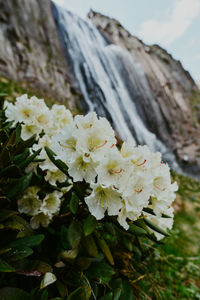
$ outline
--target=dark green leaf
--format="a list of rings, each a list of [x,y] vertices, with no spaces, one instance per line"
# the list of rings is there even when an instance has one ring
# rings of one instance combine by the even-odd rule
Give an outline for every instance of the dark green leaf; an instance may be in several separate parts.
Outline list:
[[[114,265],[114,260],[111,252],[107,244],[103,238],[101,237],[100,236],[97,232],[95,235],[96,235],[97,242],[100,248],[110,264],[113,265]]]
[[[122,284],[122,292],[120,298],[120,300],[135,300],[134,295],[133,297],[133,292],[132,287],[129,283],[128,281],[124,281]]]
[[[160,227],[156,225],[152,222],[149,220],[145,218],[144,217],[144,221],[146,224],[148,226],[153,230],[165,236],[169,236],[167,237],[171,236],[161,228]]]
[[[146,231],[142,228],[137,226],[138,225],[130,224],[129,230],[128,231],[137,236],[142,236],[146,235]]]
[[[153,215],[155,215],[154,211],[153,210],[153,209],[146,207],[148,208],[143,208],[143,211]],[[171,218],[171,217],[165,214],[162,214],[162,217],[165,218]]]
[[[5,287],[1,289],[0,290],[0,299],[3,300],[33,300],[31,296],[29,294],[22,290],[18,288],[10,287]]]
[[[99,299],[101,300],[113,300],[113,294],[114,293],[110,292],[108,293],[104,296]]]
[[[78,222],[77,221],[73,221],[70,225],[68,229],[68,239],[70,244],[72,248],[76,247],[79,243],[81,239],[81,228]]]
[[[13,272],[16,270],[11,266],[5,261],[1,259],[0,260],[0,272]]]
[[[29,185],[32,178],[32,173],[30,173],[18,179],[14,180],[9,184],[6,187],[6,193],[8,198],[11,198],[19,194],[23,193],[26,188],[28,188]]]
[[[79,198],[75,195],[77,194],[72,193],[72,197],[71,197],[69,206],[72,213],[75,214],[76,214],[76,213],[78,209],[79,203]]]
[[[45,146],[45,150],[49,158],[55,165],[59,169],[65,174],[68,175],[68,168],[66,164],[59,159],[55,159],[56,154],[52,151],[49,147]]]
[[[28,148],[26,148],[23,152],[19,154],[14,156],[13,161],[15,164],[19,164],[25,160],[26,160],[26,159],[29,155],[30,152]]]
[[[92,236],[93,235],[90,235],[86,237],[83,237],[82,243],[85,250],[88,255],[95,258],[98,256],[98,252],[96,244]]]
[[[24,161],[19,164],[19,167],[23,169],[27,167],[33,160],[34,162],[34,159],[38,156],[42,149],[40,149],[38,150],[24,160]]]
[[[85,236],[86,236],[90,235],[95,229],[97,224],[96,218],[91,215],[90,214],[86,220],[85,220],[83,229],[84,231]]]
[[[14,215],[19,213],[16,211],[9,210],[5,210],[1,212],[0,215],[0,222],[2,222]]]
[[[29,247],[33,247],[39,245],[43,240],[45,236],[41,234],[42,235],[38,235],[27,237],[21,238],[15,241],[10,243],[9,246],[10,247],[14,248],[17,247],[22,247],[24,246]]]
[[[89,278],[98,280],[98,281],[103,283],[104,282],[106,283],[110,281],[112,277],[115,273],[115,272],[112,267],[108,264],[104,262],[100,262],[98,263],[92,263],[91,267],[87,270],[86,271],[86,276]]]
[[[22,247],[16,247],[10,251],[9,251],[7,255],[9,258],[9,260],[15,261],[20,260],[29,256],[33,254],[33,250],[31,248],[24,246],[20,246]]]

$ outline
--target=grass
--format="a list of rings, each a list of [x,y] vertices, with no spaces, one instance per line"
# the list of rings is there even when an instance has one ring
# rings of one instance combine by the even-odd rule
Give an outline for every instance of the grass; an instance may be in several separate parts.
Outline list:
[[[200,182],[194,180],[180,175],[173,174],[173,178],[179,183],[179,189],[176,200],[174,204],[175,212],[175,218],[174,225],[171,237],[165,239],[165,243],[161,246],[159,245],[155,247],[153,256],[151,256],[143,263],[139,267],[139,273],[136,272],[135,286],[138,291],[136,294],[136,299],[145,300],[153,299],[160,300],[171,299],[169,300],[178,299],[182,300],[189,299],[200,299]],[[143,268],[144,277],[140,274]]]

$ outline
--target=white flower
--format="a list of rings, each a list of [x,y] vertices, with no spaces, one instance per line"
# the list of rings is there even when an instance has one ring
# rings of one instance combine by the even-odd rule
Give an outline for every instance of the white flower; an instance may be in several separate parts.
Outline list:
[[[167,229],[172,229],[173,225],[173,217],[171,218],[164,218],[156,216],[149,215],[147,218],[148,219],[154,224],[159,227],[165,231],[167,231]],[[149,228],[150,231],[153,232],[157,239],[158,240],[160,240],[165,237],[164,236],[156,231]]]
[[[134,152],[135,148],[136,145],[134,140],[130,138],[128,138],[125,143],[124,141],[121,147],[121,151],[120,149],[121,154],[124,159],[129,159],[133,157],[134,156]]]
[[[73,120],[72,114],[71,113],[64,105],[60,105],[54,104],[51,109],[51,111],[53,119],[53,130],[56,132],[60,131],[60,129],[64,128],[66,125],[71,124],[72,124]]]
[[[76,147],[77,143],[77,139],[76,134],[77,128],[75,128],[73,124],[69,124],[62,129],[60,133],[57,134],[52,137],[52,145],[51,149],[59,156],[59,158],[65,162],[72,161],[76,158],[77,154],[77,150]]]
[[[44,159],[44,161],[39,163],[39,165],[42,170],[46,170],[50,171],[55,172],[57,171],[57,167],[52,163],[47,154],[44,148],[46,146],[50,148],[51,148],[52,142],[51,138],[47,135],[44,135],[43,137],[38,140],[38,143],[33,145],[32,148],[33,151],[38,151],[36,150],[42,149],[40,153],[37,157],[39,159]]]
[[[86,161],[84,159],[84,155],[78,154],[74,161],[68,163],[69,168],[68,171],[70,176],[74,178],[73,179],[74,182],[79,181],[83,181],[83,179],[87,182],[91,183],[92,181],[93,183],[97,174],[95,169],[97,165],[97,163],[93,162],[91,159]]]
[[[125,197],[127,197],[132,200],[133,203],[138,203],[140,202],[143,207],[146,206],[147,206],[151,193],[150,195],[152,188],[152,179],[146,178],[142,176],[136,174],[132,176],[130,176],[127,180],[127,182],[125,186],[124,184],[123,195]]]
[[[118,186],[118,184],[123,174],[125,167],[125,162],[122,158],[118,150],[113,150],[109,149],[109,152],[108,150],[105,157],[104,157],[99,165],[96,170],[98,175],[98,181],[102,184],[108,186],[113,185]]]
[[[95,112],[89,112],[86,116],[80,115],[75,116],[74,121],[77,128],[80,129],[85,130],[89,129],[94,128],[95,124],[99,121],[98,120],[97,116]]]
[[[41,204],[42,203],[37,194],[40,188],[33,186],[27,189],[24,194],[18,201],[18,209],[20,213],[25,213],[32,216],[36,215],[39,211]]]
[[[91,188],[93,188],[91,195],[85,198],[85,201],[91,214],[98,220],[103,218],[104,216],[105,211],[107,211],[110,216],[114,215],[118,215],[119,211],[122,207],[123,205],[121,195],[117,190],[112,187],[106,187],[93,183],[95,184],[91,184]]]
[[[46,195],[46,196],[43,200],[40,210],[42,212],[46,215],[50,215],[57,214],[59,211],[61,203],[61,198],[63,194],[61,192],[55,191],[51,193]]]
[[[108,121],[104,118],[101,118],[95,122],[91,128],[90,127],[85,129],[79,130],[77,130],[77,150],[84,154],[88,157],[90,157],[95,161],[100,161],[102,158],[106,153],[109,148],[113,148],[115,146],[116,142],[115,135],[114,137],[114,132],[111,127]]]
[[[52,170],[52,171],[47,169],[46,172],[45,176],[45,180],[49,182],[50,184],[55,185],[56,185],[56,182],[62,183],[66,181],[67,177],[63,172],[58,169],[54,170],[56,171]]]
[[[32,217],[30,221],[30,224],[33,229],[38,229],[40,225],[41,225],[46,228],[47,226],[48,228],[48,226],[51,221],[53,217],[53,215],[45,214],[42,212],[40,212],[40,213]]]
[[[28,124],[23,124],[22,127],[21,133],[21,137],[23,140],[27,140],[28,139],[35,134],[36,134],[37,138],[38,136],[41,132],[41,128],[38,126],[34,124],[36,123],[26,123]]]
[[[127,218],[128,219],[132,221],[134,221],[138,219],[138,215],[136,214],[133,213],[135,212],[129,211],[129,212],[127,211],[125,206],[124,206],[120,209],[117,219],[120,225],[126,230],[128,230],[129,226],[127,222]]]

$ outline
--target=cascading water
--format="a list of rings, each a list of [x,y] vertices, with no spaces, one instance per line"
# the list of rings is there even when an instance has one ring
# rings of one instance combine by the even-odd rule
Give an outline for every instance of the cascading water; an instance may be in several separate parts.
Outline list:
[[[75,14],[53,4],[53,12],[64,47],[68,58],[71,64],[73,75],[87,105],[88,111],[96,111],[98,115],[105,116],[110,120],[119,136],[124,140],[128,137],[135,138],[136,142],[140,144],[146,144],[150,147],[152,151],[161,151],[164,157],[170,164],[172,168],[180,171],[174,153],[158,139],[155,134],[148,130],[136,103],[133,91],[139,91],[142,95],[143,99],[148,103],[154,103],[148,82],[142,69],[138,63],[135,63],[128,51],[124,50],[118,46],[109,44],[90,20],[83,20]],[[126,83],[129,82],[129,89]]]

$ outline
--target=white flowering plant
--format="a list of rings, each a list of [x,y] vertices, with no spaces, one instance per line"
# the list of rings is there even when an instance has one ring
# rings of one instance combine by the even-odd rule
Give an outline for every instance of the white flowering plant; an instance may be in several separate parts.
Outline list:
[[[5,273],[5,280],[12,282],[10,272],[16,274],[19,288],[22,285],[20,275],[36,277],[44,276],[39,289],[37,279],[33,290],[34,299],[41,299],[46,292],[48,300],[59,295],[60,299],[105,299],[110,293],[113,299],[123,299],[129,290],[130,299],[134,299],[131,283],[131,271],[137,263],[151,252],[151,242],[159,244],[164,236],[168,236],[173,224],[173,203],[177,187],[177,183],[171,183],[169,166],[162,162],[160,152],[152,153],[147,146],[136,146],[133,139],[127,139],[119,148],[114,131],[106,118],[98,117],[95,112],[73,117],[70,111],[63,105],[54,104],[50,109],[41,98],[22,95],[13,103],[5,101],[1,110],[0,121],[0,196],[2,200],[0,218],[3,227],[2,236],[0,271]],[[24,293],[29,294],[32,287],[29,282]],[[7,231],[11,239],[6,240]]]

